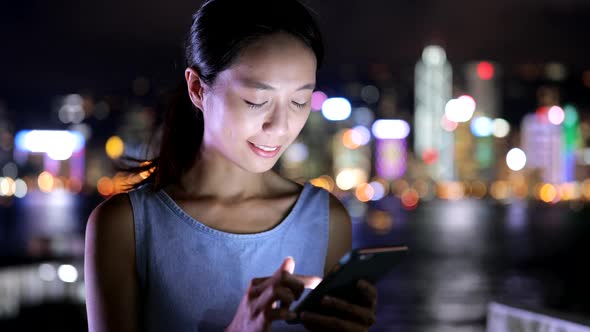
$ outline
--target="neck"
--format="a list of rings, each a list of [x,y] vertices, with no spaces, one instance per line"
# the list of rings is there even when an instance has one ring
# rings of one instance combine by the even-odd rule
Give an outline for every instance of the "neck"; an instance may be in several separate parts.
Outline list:
[[[209,197],[227,201],[237,201],[259,196],[264,193],[268,183],[268,179],[276,175],[272,170],[262,173],[253,173],[243,169],[213,150],[208,150],[202,146],[200,152],[191,168],[181,177],[179,185],[184,194],[195,197]]]

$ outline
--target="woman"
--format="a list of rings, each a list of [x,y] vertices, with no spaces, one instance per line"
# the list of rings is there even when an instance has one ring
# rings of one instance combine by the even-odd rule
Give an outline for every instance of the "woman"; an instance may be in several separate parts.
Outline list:
[[[310,114],[310,101],[323,51],[319,31],[307,9],[295,0],[212,0],[206,2],[194,16],[186,46],[186,89],[181,98],[166,114],[160,155],[137,169],[151,171],[150,176],[127,193],[115,195],[96,207],[89,218],[86,234],[85,270],[89,327],[91,331],[264,331],[274,330],[365,331],[375,321],[376,289],[362,280],[356,290],[359,303],[348,303],[338,299],[326,300],[324,305],[333,309],[333,316],[303,313],[300,325],[288,325],[283,321],[294,317],[290,306],[301,298],[305,288],[313,287],[351,246],[351,226],[348,214],[339,201],[324,190],[306,183],[302,186],[278,175],[272,169],[280,156],[299,134]]]

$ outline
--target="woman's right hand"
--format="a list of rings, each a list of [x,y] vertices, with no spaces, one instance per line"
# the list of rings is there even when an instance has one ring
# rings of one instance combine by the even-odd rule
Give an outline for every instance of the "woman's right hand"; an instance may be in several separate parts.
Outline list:
[[[292,257],[287,257],[276,272],[271,277],[258,278],[252,279],[232,321],[226,332],[232,332],[236,331],[247,332],[269,332],[272,321],[294,319],[297,315],[289,309],[291,303],[298,299],[305,288],[315,288],[322,278],[314,276],[294,275],[295,262]],[[280,301],[280,305],[276,304]]]

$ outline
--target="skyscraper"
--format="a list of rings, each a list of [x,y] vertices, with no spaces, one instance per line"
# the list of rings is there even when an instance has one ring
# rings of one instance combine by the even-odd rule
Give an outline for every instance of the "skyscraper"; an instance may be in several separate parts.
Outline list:
[[[436,180],[451,180],[455,178],[454,163],[454,148],[453,133],[443,130],[441,123],[447,101],[452,97],[452,69],[447,59],[443,47],[431,45],[424,49],[422,55],[415,68],[415,113],[414,148],[416,156],[429,164],[428,169],[429,175]]]

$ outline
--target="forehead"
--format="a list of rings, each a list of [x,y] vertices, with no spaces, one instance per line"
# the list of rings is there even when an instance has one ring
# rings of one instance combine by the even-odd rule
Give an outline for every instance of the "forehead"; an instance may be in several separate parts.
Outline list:
[[[279,33],[263,37],[244,48],[238,56],[235,62],[227,69],[220,74],[219,78],[224,80],[241,81],[258,81],[267,83],[271,85],[280,87],[292,85],[298,85],[310,83],[315,83],[316,69],[316,56],[310,48],[297,38],[285,33]]]

